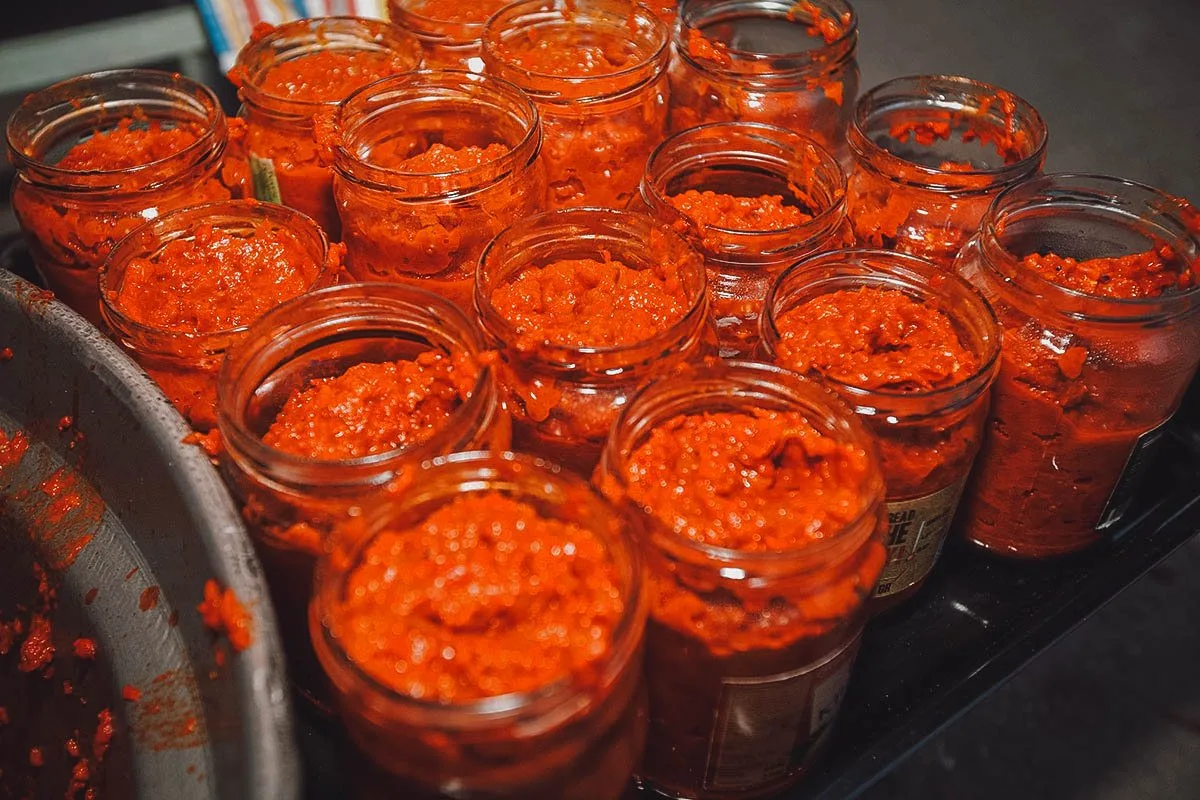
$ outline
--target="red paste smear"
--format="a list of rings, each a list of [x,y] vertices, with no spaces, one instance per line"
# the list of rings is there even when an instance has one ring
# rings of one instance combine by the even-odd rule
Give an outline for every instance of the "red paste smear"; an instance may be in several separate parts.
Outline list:
[[[848,28],[852,19],[852,14],[847,11],[838,16],[826,15],[824,10],[809,0],[801,0],[793,5],[786,15],[788,20],[794,22],[807,22],[806,31],[809,35],[815,38],[821,38],[828,44],[832,44],[843,36]]]
[[[30,619],[29,630],[21,647],[20,656],[19,671],[28,673],[42,670],[50,664],[55,654],[55,649],[51,640],[52,636],[52,629],[50,621],[40,614],[36,613]]]
[[[367,159],[372,165],[401,172],[425,174],[441,174],[459,172],[477,168],[505,157],[510,151],[506,144],[492,143],[483,148],[475,145],[456,148],[436,142],[423,152],[409,156],[398,151],[407,144],[398,138],[373,149]]]
[[[388,51],[372,51],[353,49],[323,49],[276,64],[267,69],[258,82],[258,91],[295,102],[326,103],[340,102],[359,88],[384,77],[409,71],[413,66],[410,56]],[[232,71],[229,78],[237,85],[244,83],[244,78]]]
[[[688,310],[689,298],[680,281],[677,266],[670,263],[660,263],[644,269],[634,269],[605,255],[602,261],[587,259],[567,259],[554,262],[544,267],[525,269],[514,280],[496,287],[490,299],[494,308],[518,333],[517,349],[531,350],[541,346],[593,347],[619,347],[643,342],[667,330],[683,318]]]
[[[181,152],[198,140],[202,129],[194,125],[184,125],[177,127],[164,127],[160,121],[127,117],[121,119],[113,129],[98,132],[73,146],[56,165],[60,169],[82,171],[110,171],[130,169],[168,158]]]
[[[302,243],[290,232],[276,225],[259,224],[250,236],[238,235],[207,225],[197,228],[191,237],[172,240],[151,257],[132,260],[119,287],[108,295],[114,306],[135,322],[160,330],[193,334],[216,333],[248,325],[275,306],[310,289],[321,269]]]
[[[721,67],[732,67],[732,60],[729,55],[727,45],[722,42],[708,39],[698,28],[691,28],[688,32],[687,50],[689,55],[696,60],[708,60]]]
[[[499,494],[473,494],[457,497],[410,530],[385,530],[368,544],[359,563],[349,574],[342,602],[329,614],[333,632],[351,660],[373,677],[406,696],[443,703],[458,703],[515,692],[530,692],[567,678],[577,679],[610,651],[613,633],[624,612],[617,570],[600,536],[572,523],[543,518],[533,506]]]
[[[863,488],[872,465],[865,449],[838,441],[816,430],[802,413],[756,409],[745,412],[702,413],[676,416],[657,426],[627,460],[625,478],[629,497],[679,536],[698,543],[747,552],[794,551],[832,536],[864,512]]]
[[[426,18],[444,22],[463,23],[483,23],[495,13],[510,3],[511,0],[442,0],[425,0],[412,6],[412,13]]]
[[[193,432],[184,437],[181,443],[198,446],[210,458],[215,459],[220,457],[225,450],[219,429],[215,428],[205,433]]]
[[[157,607],[161,591],[159,586],[150,586],[143,590],[139,598],[139,607],[140,611],[145,612],[153,609]]]
[[[751,232],[779,231],[811,221],[812,216],[799,207],[785,203],[782,195],[763,195],[755,197],[737,196],[721,193],[691,189],[667,198],[668,202],[702,229],[706,227],[716,227],[732,230]]]
[[[204,600],[196,607],[205,625],[218,634],[224,632],[235,652],[242,652],[252,644],[252,618],[232,588],[221,589],[220,585],[213,579],[208,579],[204,588]]]
[[[123,686],[122,693],[122,697],[126,702],[136,703],[140,701],[142,696],[140,689],[131,685],[127,684]]]
[[[965,144],[976,140],[993,146],[1006,165],[1026,159],[1033,152],[1033,145],[1028,132],[1019,126],[1015,114],[1017,105],[1013,94],[1003,90],[996,90],[995,96],[984,98],[977,109],[923,111],[930,119],[900,121],[889,128],[889,137],[901,142],[911,141],[919,145],[928,147],[939,141],[949,140],[957,128],[965,127],[960,138]],[[960,162],[948,161],[938,167],[944,171],[957,172],[969,172],[978,169],[972,165]],[[987,116],[991,107],[998,102],[1002,113],[1002,126],[999,130]],[[986,124],[978,124],[986,119]]]
[[[141,687],[140,700],[133,712],[132,732],[139,744],[153,751],[179,750],[202,746],[207,738],[199,720],[202,714],[198,691],[192,678],[186,671],[169,670],[152,679],[150,683]]]
[[[73,643],[73,652],[76,657],[80,659],[95,661],[97,654],[97,647],[96,643],[92,638],[77,638]]]
[[[354,459],[422,444],[444,428],[450,418],[475,388],[480,369],[469,354],[448,355],[431,349],[411,360],[353,365],[339,376],[313,380],[308,386],[290,396],[263,438],[266,445],[299,457],[324,461]]]
[[[909,392],[929,391],[961,383],[979,370],[978,358],[963,345],[949,315],[935,305],[919,301],[900,290],[866,287],[823,294],[783,313],[775,322],[779,333],[778,354],[782,364],[800,373],[814,371],[847,385],[869,390]]]
[[[31,519],[28,532],[35,540],[48,545],[50,568],[57,570],[69,568],[90,543],[104,513],[104,504],[93,488],[84,481],[73,468],[64,466],[54,472],[39,484],[38,491],[49,500]]]
[[[1087,259],[1082,261],[1053,254],[1030,254],[1020,261],[1023,267],[1060,286],[1094,296],[1121,299],[1152,298],[1171,292],[1189,290],[1197,284],[1197,277],[1193,269],[1179,270],[1175,251],[1165,243],[1140,253],[1117,257]]]

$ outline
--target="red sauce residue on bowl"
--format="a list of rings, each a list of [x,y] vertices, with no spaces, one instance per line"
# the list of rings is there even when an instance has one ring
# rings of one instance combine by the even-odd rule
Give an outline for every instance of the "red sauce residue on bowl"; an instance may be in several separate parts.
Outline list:
[[[204,600],[196,607],[205,625],[218,634],[224,633],[235,652],[240,652],[249,647],[252,642],[252,618],[232,588],[226,587],[223,591],[215,579],[208,579],[204,588]]]
[[[330,616],[333,631],[350,660],[377,680],[409,697],[444,703],[460,703],[516,692],[531,692],[564,679],[577,679],[610,651],[613,632],[624,610],[615,566],[600,536],[577,525],[543,517],[533,506],[499,494],[468,494],[452,501],[409,530],[383,530],[367,546]]]

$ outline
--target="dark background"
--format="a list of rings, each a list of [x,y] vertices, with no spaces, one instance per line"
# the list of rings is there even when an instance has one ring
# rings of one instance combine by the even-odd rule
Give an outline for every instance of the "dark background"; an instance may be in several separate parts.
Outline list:
[[[1195,539],[914,754],[862,796],[868,799],[1010,798],[1195,800],[1200,797],[1200,540]],[[893,76],[932,72],[963,74],[1000,85],[1030,100],[1044,115],[1051,133],[1047,170],[1098,172],[1134,179],[1200,201],[1200,0],[853,0],[860,17],[860,57],[864,89]],[[168,0],[6,2],[0,34],[0,117],[5,117],[24,92],[74,73],[112,66],[165,66],[211,82],[218,75],[191,7]],[[5,192],[0,193],[0,237],[15,230]],[[12,173],[0,167],[0,184],[7,185]],[[137,23],[112,22],[131,13]]]

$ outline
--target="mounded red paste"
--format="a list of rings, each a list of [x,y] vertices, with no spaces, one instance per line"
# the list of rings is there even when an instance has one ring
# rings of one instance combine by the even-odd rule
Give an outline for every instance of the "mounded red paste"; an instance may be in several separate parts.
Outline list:
[[[424,442],[441,430],[478,383],[479,367],[468,355],[449,356],[436,351],[426,351],[413,360],[356,364],[336,377],[316,379],[288,399],[263,438],[264,444],[302,458],[326,461],[353,459],[412,447]]]
[[[345,48],[316,50],[299,57],[277,63],[266,69],[255,85],[259,91],[293,102],[327,103],[339,102],[362,86],[388,76],[409,71],[413,66],[409,57],[389,51],[373,51]]]
[[[443,703],[460,703],[515,692],[530,692],[568,678],[580,678],[609,653],[624,607],[615,565],[601,538],[578,525],[542,517],[533,506],[499,494],[471,494],[454,499],[411,529],[382,531],[369,543],[329,616],[332,632],[351,661],[374,678],[398,692],[417,699]]]
[[[667,197],[669,203],[702,229],[706,227],[716,227],[733,230],[753,232],[778,231],[801,225],[812,220],[812,216],[798,206],[785,203],[782,195],[763,195],[755,197],[737,196],[709,191],[691,190]]]

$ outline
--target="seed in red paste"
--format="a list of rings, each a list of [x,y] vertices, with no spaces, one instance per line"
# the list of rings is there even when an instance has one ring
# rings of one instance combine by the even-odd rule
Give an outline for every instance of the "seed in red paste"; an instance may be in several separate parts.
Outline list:
[[[515,692],[531,692],[580,673],[609,653],[614,629],[624,610],[616,567],[601,538],[576,524],[544,518],[533,506],[499,494],[469,494],[451,501],[411,529],[383,531],[368,544],[358,565],[350,573],[340,602],[330,611],[331,629],[350,659],[371,676],[406,696],[443,703],[459,703]]]
[[[33,672],[48,666],[54,657],[55,649],[51,640],[52,634],[51,624],[48,619],[40,614],[35,613],[30,620],[29,631],[21,647],[18,669],[22,672]]]
[[[73,644],[73,652],[78,659],[95,660],[97,652],[97,647],[95,641],[90,638],[77,638]]]
[[[802,413],[756,409],[751,412],[704,413],[677,416],[656,427],[628,459],[625,477],[630,498],[678,535],[698,543],[747,552],[792,551],[821,541],[857,518],[863,511],[861,488],[871,468],[867,452],[859,447],[839,442],[815,429]]]
[[[635,269],[606,257],[602,262],[590,259],[564,259],[543,267],[524,270],[513,280],[499,286],[492,293],[491,304],[518,333],[518,348],[531,349],[540,345],[576,347],[616,347],[642,342],[668,329],[685,316],[689,301],[674,264],[662,264],[644,269]]]
[[[700,227],[716,227],[732,230],[754,232],[777,231],[801,225],[811,220],[812,216],[798,206],[786,204],[781,195],[763,195],[755,197],[737,196],[709,191],[691,190],[667,197],[669,203]]]
[[[974,354],[963,345],[947,313],[918,301],[899,290],[865,287],[826,293],[780,315],[775,322],[779,332],[778,355],[782,364],[802,374],[813,370],[843,384],[873,391],[927,391],[963,382],[980,367]]]
[[[111,303],[130,319],[155,329],[184,333],[217,333],[248,325],[281,302],[306,292],[316,280],[320,268],[294,234],[280,227],[261,225],[249,237],[203,225],[190,237],[173,240],[152,256],[134,259],[127,265],[121,285],[110,293]]]
[[[1123,299],[1158,297],[1167,292],[1187,290],[1197,284],[1194,270],[1179,271],[1175,254],[1168,245],[1162,244],[1143,252],[1119,257],[1078,260],[1053,254],[1030,254],[1022,259],[1023,266],[1059,286],[1095,296]]]
[[[197,608],[205,625],[215,632],[225,634],[234,650],[239,653],[249,647],[252,641],[252,619],[232,588],[226,587],[223,591],[215,580],[208,579],[204,588],[204,599]]]
[[[258,82],[258,91],[295,102],[326,103],[341,101],[359,88],[387,76],[408,71],[411,67],[410,58],[386,51],[370,51],[358,49],[321,49],[296,58],[278,62],[269,68]]]
[[[358,458],[421,444],[440,431],[478,382],[478,367],[469,356],[452,356],[429,350],[410,361],[356,364],[338,376],[315,380],[288,399],[262,440],[269,446],[300,457],[329,461]]]
[[[124,700],[135,703],[140,701],[142,694],[140,690],[136,687],[126,684],[122,690],[122,696]]]
[[[199,130],[190,126],[166,127],[158,120],[145,121],[127,117],[120,120],[114,128],[96,133],[71,147],[61,160],[55,165],[58,169],[80,171],[111,171],[131,169],[174,156],[199,140]]]

